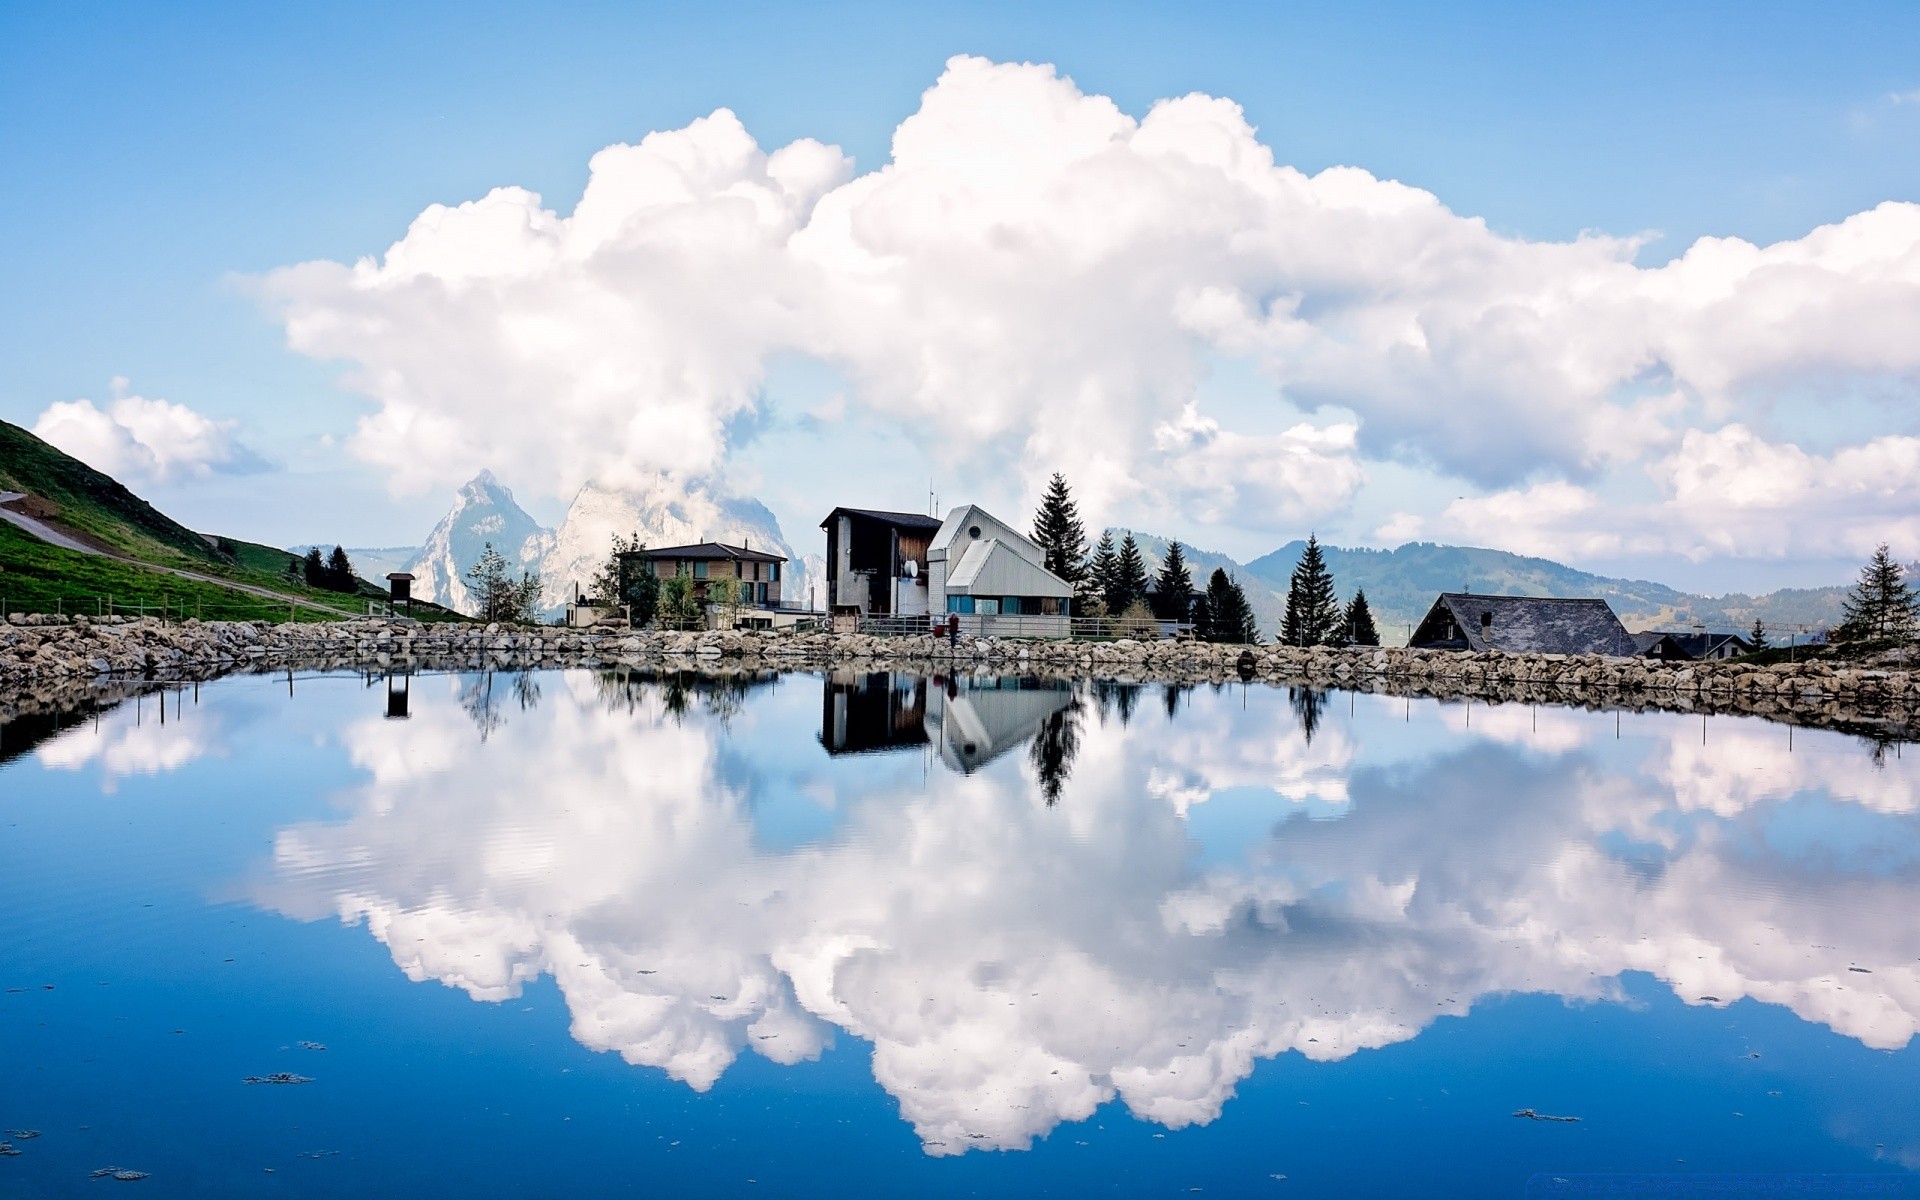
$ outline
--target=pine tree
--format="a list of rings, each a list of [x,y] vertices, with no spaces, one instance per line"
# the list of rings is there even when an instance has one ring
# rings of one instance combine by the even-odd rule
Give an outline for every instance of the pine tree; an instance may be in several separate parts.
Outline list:
[[[1152,600],[1155,614],[1160,620],[1187,621],[1192,607],[1192,577],[1185,558],[1184,548],[1180,542],[1172,540],[1169,544],[1162,567],[1155,581]]]
[[[1148,593],[1148,577],[1141,551],[1130,531],[1124,537],[1113,571],[1112,583],[1106,598],[1109,613],[1123,613],[1134,604],[1146,600]]]
[[[1920,628],[1920,601],[1905,580],[1903,568],[1891,558],[1887,544],[1882,543],[1862,571],[1860,579],[1845,603],[1843,624],[1833,632],[1836,640],[1894,639],[1905,640],[1912,639]]]
[[[347,554],[341,546],[336,545],[328,558],[325,569],[325,586],[330,590],[350,594],[357,591],[358,587],[353,568]]]
[[[1379,635],[1363,589],[1358,589],[1346,609],[1341,623],[1346,635],[1347,644],[1359,646],[1380,646]]]
[[[1213,641],[1213,631],[1212,608],[1207,593],[1204,592],[1195,598],[1192,605],[1191,616],[1194,637],[1201,641]]]
[[[480,557],[465,573],[466,584],[477,610],[474,615],[487,622],[506,620],[513,606],[512,583],[508,576],[506,560],[487,542]]]
[[[1207,612],[1207,640],[1218,643],[1255,644],[1259,641],[1256,622],[1243,589],[1221,569],[1216,569],[1211,576],[1202,602]]]
[[[480,558],[465,574],[466,585],[477,609],[476,616],[488,622],[531,622],[537,620],[540,611],[541,579],[536,572],[523,572],[518,581],[509,576],[507,560],[487,541]]]
[[[1766,629],[1762,621],[1756,617],[1749,633],[1748,640],[1755,651],[1767,649],[1770,644]]]
[[[1118,558],[1110,531],[1103,531],[1102,537],[1088,563],[1084,578],[1080,582],[1078,593],[1085,597],[1098,600],[1107,612],[1118,612],[1106,603],[1113,589]]]
[[[303,562],[303,577],[307,586],[315,588],[323,588],[326,575],[326,567],[318,546],[312,546],[306,553]]]
[[[1069,583],[1078,584],[1086,572],[1086,546],[1085,531],[1066,481],[1061,473],[1054,473],[1036,514],[1033,525],[1033,539],[1045,553],[1045,568]]]
[[[1325,643],[1339,624],[1340,613],[1332,577],[1326,566],[1315,536],[1310,534],[1305,550],[1291,577],[1282,629],[1282,640],[1288,645],[1311,646]]]

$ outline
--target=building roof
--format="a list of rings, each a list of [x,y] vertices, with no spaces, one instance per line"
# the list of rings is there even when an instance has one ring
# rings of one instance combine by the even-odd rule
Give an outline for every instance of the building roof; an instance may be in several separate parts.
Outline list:
[[[1746,639],[1735,634],[1703,632],[1699,631],[1666,633],[1649,631],[1635,635],[1636,642],[1647,639],[1642,645],[1643,653],[1663,639],[1670,640],[1680,652],[1693,659],[1706,659],[1731,643],[1739,654],[1751,652],[1752,646]]]
[[[971,545],[987,538],[998,539],[1014,553],[1044,568],[1045,552],[1032,539],[980,507],[972,504],[957,507],[948,514],[933,537],[930,549],[930,557],[958,559],[966,553]],[[957,547],[959,554],[951,553]]]
[[[1528,653],[1595,654],[1630,657],[1639,652],[1635,639],[1626,631],[1605,600],[1442,593],[1414,633],[1409,646]]]
[[[411,573],[403,572],[390,572],[385,577],[390,580],[412,580],[417,577]]]
[[[944,586],[949,593],[1005,596],[1070,598],[1073,594],[1072,586],[1023,555],[1014,547],[996,538],[988,538],[971,544],[952,568]]]
[[[870,519],[905,529],[937,530],[942,524],[941,519],[922,514],[872,509],[845,507],[834,508],[819,524],[824,529],[838,516],[845,515]]]
[[[782,563],[788,560],[782,556],[716,542],[704,542],[680,546],[648,548],[635,552],[656,559],[710,560],[732,560]]]

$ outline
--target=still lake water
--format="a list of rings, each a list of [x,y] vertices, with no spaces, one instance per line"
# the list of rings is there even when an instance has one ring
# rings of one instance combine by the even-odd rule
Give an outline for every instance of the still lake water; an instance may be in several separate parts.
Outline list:
[[[1520,1196],[1536,1171],[1910,1173],[1920,1159],[1920,758],[1846,736],[1735,718],[1436,703],[1363,694],[798,674],[741,681],[582,672],[416,676],[405,699],[355,676],[249,677],[144,696],[53,730],[23,721],[0,737],[0,1061],[0,1195],[301,1196]],[[149,1174],[135,1185],[88,1178],[108,1165]]]

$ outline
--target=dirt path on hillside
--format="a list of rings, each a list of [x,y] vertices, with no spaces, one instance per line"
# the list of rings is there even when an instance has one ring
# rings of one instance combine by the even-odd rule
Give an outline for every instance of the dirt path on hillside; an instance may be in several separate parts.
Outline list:
[[[296,596],[185,569],[149,563],[90,545],[42,520],[7,506],[27,498],[25,494],[17,492],[0,492],[0,517],[38,539],[60,548],[94,556],[103,557],[145,569],[169,574],[180,578],[213,585],[311,610],[339,616],[352,614]]]

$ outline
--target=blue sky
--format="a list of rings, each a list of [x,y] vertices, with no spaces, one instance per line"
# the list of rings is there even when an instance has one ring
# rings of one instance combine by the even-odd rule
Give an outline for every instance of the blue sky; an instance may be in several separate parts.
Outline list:
[[[1920,14],[1913,4],[1733,5],[1236,5],[432,6],[335,4],[262,6],[8,5],[0,15],[0,258],[12,283],[0,301],[0,417],[30,426],[54,402],[111,399],[110,379],[224,422],[273,469],[158,479],[140,489],[189,522],[269,541],[415,542],[445,505],[444,489],[389,497],[385,473],[345,449],[355,421],[381,405],[342,380],[342,365],[287,350],[285,327],[244,281],[299,262],[380,255],[429,204],[467,202],[509,183],[533,190],[564,216],[581,194],[592,153],[729,107],[767,151],[806,136],[841,147],[862,174],[886,163],[890,137],[955,54],[1046,64],[1138,120],[1159,99],[1196,91],[1237,101],[1277,160],[1309,173],[1344,164],[1423,189],[1504,237],[1558,243],[1586,231],[1653,235],[1636,262],[1657,267],[1706,234],[1772,244],[1920,191]],[[1911,377],[1899,363],[1822,384],[1820,411],[1773,411],[1770,437],[1818,452],[1913,431]],[[1346,505],[1312,519],[1342,541],[1376,541],[1388,515],[1501,489],[1370,451],[1370,483]],[[1701,554],[1568,535],[1562,558],[1719,575],[1747,585],[1832,570],[1801,549]],[[836,385],[776,364],[765,381],[764,437],[736,453],[792,534],[811,525],[818,486],[776,478],[801,441],[776,418],[783,388],[802,398]],[[1247,555],[1285,540],[1284,530],[1228,520],[1168,531]],[[811,445],[888,444],[900,432],[863,424]],[[1608,505],[1643,485],[1602,481],[1590,471],[1571,480]],[[516,484],[538,516],[557,518],[566,495]]]

